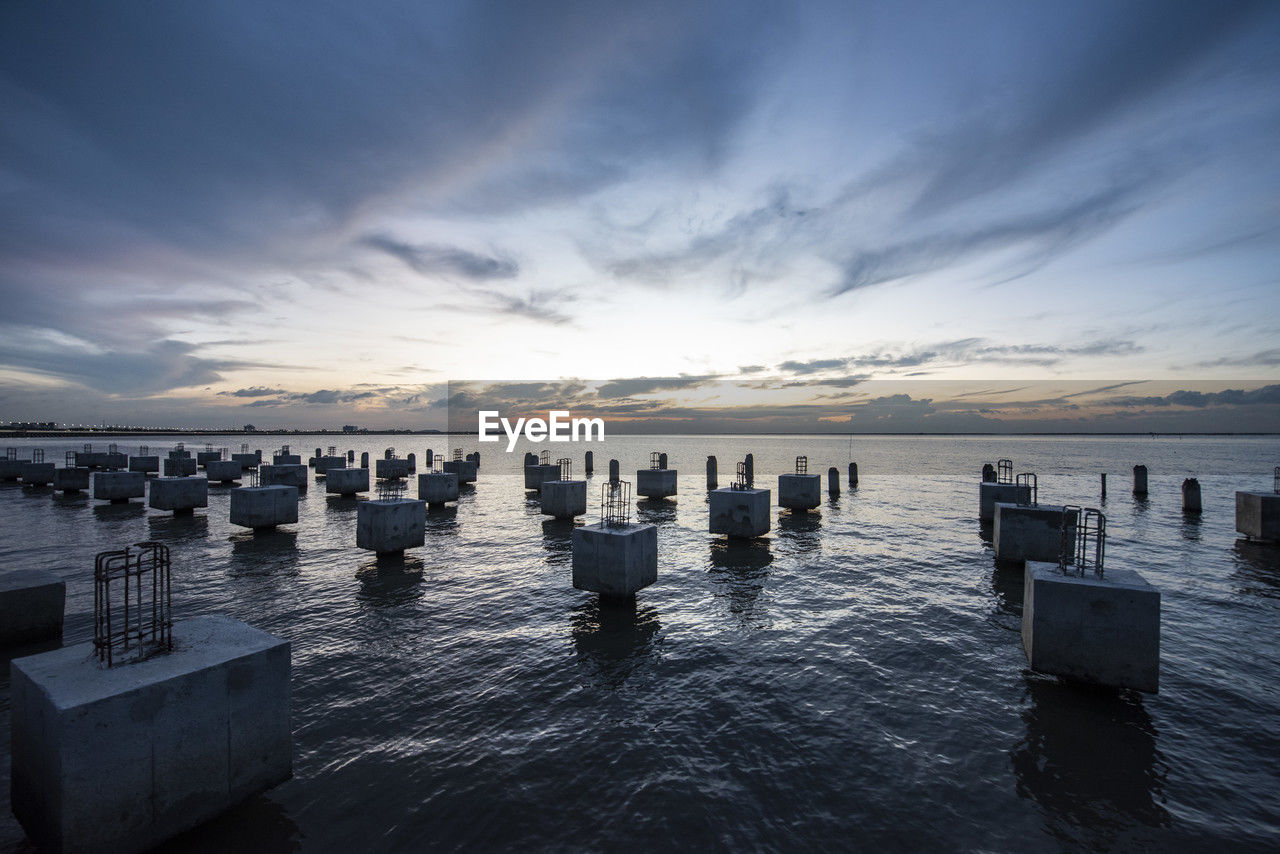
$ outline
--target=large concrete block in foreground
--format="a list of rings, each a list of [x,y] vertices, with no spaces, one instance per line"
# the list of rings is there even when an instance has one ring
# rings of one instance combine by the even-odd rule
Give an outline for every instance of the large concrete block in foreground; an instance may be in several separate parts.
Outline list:
[[[1102,579],[1087,571],[1084,576],[1064,575],[1055,564],[1028,562],[1025,567],[1022,630],[1023,647],[1030,667],[1035,671],[1100,685],[1151,692],[1158,691],[1160,636],[1160,593],[1133,570],[1107,568]]]
[[[309,485],[309,472],[307,466],[300,464],[275,464],[259,466],[259,483],[264,486],[271,485],[279,485],[294,486],[301,492],[306,492]]]
[[[211,482],[228,483],[240,480],[243,476],[242,466],[235,460],[210,460],[205,467],[207,481]]]
[[[598,593],[608,598],[630,598],[639,590],[655,582],[657,575],[657,529],[655,525],[631,523],[616,525],[599,523],[575,528],[572,533],[572,583],[575,588]]]
[[[1031,500],[1031,486],[1023,484],[987,482],[981,482],[980,487],[980,509],[979,518],[983,521],[992,521],[994,517],[994,507],[996,502],[1015,504],[1029,504]]]
[[[429,506],[440,506],[448,502],[457,502],[459,495],[459,486],[457,474],[452,472],[443,472],[439,473],[426,473],[418,475],[418,495],[419,499],[426,501]]]
[[[445,472],[456,474],[460,484],[468,483],[472,483],[477,480],[478,468],[478,461],[474,460],[448,460],[443,463],[442,467]]]
[[[821,475],[788,473],[780,475],[778,479],[779,505],[788,509],[805,511],[817,508],[821,502]]]
[[[208,507],[208,480],[194,477],[175,477],[173,478],[158,478],[151,481],[148,501],[150,508],[177,513],[190,513],[195,507]]]
[[[677,494],[677,470],[669,469],[650,469],[637,470],[636,487],[636,492],[638,496],[654,499],[666,498]]]
[[[771,491],[766,489],[735,489],[729,486],[708,492],[709,502],[709,532],[713,534],[723,534],[736,537],[758,537],[770,531]]]
[[[144,474],[139,472],[113,472],[97,471],[92,474],[93,497],[98,500],[106,500],[116,503],[126,502],[133,498],[143,498],[145,494],[146,478]]]
[[[128,470],[132,472],[141,472],[145,474],[156,474],[160,472],[161,468],[161,462],[159,456],[153,455],[139,456],[130,456],[128,466]]]
[[[21,478],[23,483],[29,485],[46,486],[52,484],[55,476],[55,464],[51,462],[27,462],[21,468]]]
[[[1245,492],[1239,491],[1235,493],[1236,501],[1236,531],[1254,539],[1272,542],[1280,541],[1280,493],[1270,492]]]
[[[197,463],[194,458],[184,457],[167,457],[163,462],[163,473],[165,477],[186,477],[195,475],[197,472]]]
[[[15,481],[20,478],[22,466],[30,461],[0,459],[0,481]]]
[[[426,502],[422,500],[406,499],[390,499],[360,502],[357,509],[357,547],[383,554],[398,553],[410,548],[423,546],[425,541]]]
[[[401,479],[408,478],[411,472],[408,459],[392,458],[383,458],[375,460],[375,475],[377,479]]]
[[[68,494],[80,491],[87,491],[90,486],[90,472],[89,468],[70,467],[55,470],[53,484],[54,489],[63,491]]]
[[[28,569],[20,569],[0,574],[0,647],[58,638],[62,635],[65,603],[65,582],[47,571]]]
[[[315,459],[314,471],[318,475],[326,474],[331,469],[339,469],[347,467],[347,460],[345,456],[336,455],[334,456],[322,456]]]
[[[368,468],[334,468],[326,472],[326,494],[352,495],[369,490],[370,473]]]
[[[281,524],[297,523],[298,519],[298,489],[288,486],[239,487],[231,492],[230,520],[232,524],[257,530],[271,528]]]
[[[1065,507],[1053,505],[1021,505],[996,502],[994,506],[993,543],[996,559],[1002,562],[1018,563],[1032,561],[1057,563],[1063,547],[1062,527]],[[1074,559],[1074,532],[1078,524],[1079,510],[1073,510],[1068,520],[1067,559]]]
[[[149,849],[292,777],[289,643],[231,618],[219,615],[192,618],[174,625],[175,650],[140,662],[106,668],[98,665],[90,642],[12,661],[12,810],[30,837],[43,850],[54,852],[134,852]]]
[[[585,480],[555,480],[543,482],[540,499],[541,513],[559,519],[571,519],[585,514],[587,507],[587,484]]]

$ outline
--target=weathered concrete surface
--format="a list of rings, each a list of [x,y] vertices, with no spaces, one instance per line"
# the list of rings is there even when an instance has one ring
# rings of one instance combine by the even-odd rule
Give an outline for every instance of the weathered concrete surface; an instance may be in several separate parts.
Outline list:
[[[1102,685],[1151,692],[1159,691],[1160,593],[1133,570],[1107,569],[1102,580],[1089,573],[1082,577],[1062,574],[1055,564],[1028,562],[1025,569],[1022,632],[1023,647],[1030,667],[1035,671]]]
[[[114,453],[108,452],[75,452],[76,467],[88,467],[94,469],[117,470],[128,468],[128,456],[118,452]]]
[[[231,491],[230,520],[232,524],[257,530],[298,522],[298,490],[292,486],[274,486],[244,487]]]
[[[65,583],[61,578],[43,570],[19,569],[0,574],[0,647],[56,638],[62,635],[65,603]]]
[[[559,519],[570,519],[585,514],[587,507],[587,484],[585,480],[555,480],[543,482],[540,498],[541,513]]]
[[[90,470],[86,468],[72,467],[55,470],[54,474],[53,487],[66,493],[89,490],[90,484]]]
[[[134,498],[143,498],[145,493],[146,476],[138,472],[109,472],[99,471],[92,474],[93,497],[98,500],[107,500],[118,503]]]
[[[369,490],[370,477],[369,468],[335,468],[326,473],[326,494],[352,495]]]
[[[16,481],[21,477],[21,467],[30,461],[16,460],[0,459],[0,481]]]
[[[300,464],[264,464],[259,466],[259,482],[261,486],[276,485],[293,486],[301,492],[306,492],[309,485],[309,471],[306,465]]]
[[[334,455],[336,456],[323,456],[316,458],[314,469],[317,475],[321,475],[325,474],[331,469],[341,469],[347,467],[347,460],[345,456]]]
[[[432,506],[438,506],[450,502],[457,502],[459,495],[459,487],[457,474],[452,472],[426,473],[418,475],[418,497]]]
[[[219,615],[192,618],[174,625],[175,651],[136,663],[107,668],[97,665],[90,642],[12,661],[12,809],[31,839],[43,850],[55,852],[133,852],[148,849],[292,777],[289,643],[231,618]]]
[[[442,467],[445,472],[453,473],[457,475],[460,484],[472,483],[477,480],[479,462],[474,459],[472,460],[449,460],[444,462]],[[557,468],[557,478],[558,476],[558,466]]]
[[[21,468],[21,479],[24,484],[44,486],[51,485],[54,479],[56,466],[51,462],[27,462]]]
[[[159,456],[151,455],[142,456],[130,456],[128,466],[128,470],[134,472],[141,472],[145,474],[152,474],[159,473],[161,468],[160,460]]]
[[[655,582],[657,577],[657,529],[655,525],[632,523],[612,526],[599,523],[575,528],[572,533],[572,582],[574,588],[598,593],[605,597],[630,598],[639,590]]]
[[[239,464],[244,471],[253,470],[257,468],[260,462],[260,456],[255,453],[235,453],[231,455],[231,460]]]
[[[549,480],[558,480],[560,476],[560,466],[553,464],[525,466],[525,490],[530,491],[536,491],[541,492],[543,482]]]
[[[713,534],[723,534],[736,537],[758,537],[770,531],[771,491],[766,489],[737,489],[726,487],[710,491],[709,496],[709,531]]]
[[[1133,468],[1133,494],[1140,496],[1146,496],[1148,493],[1148,468],[1144,465],[1135,465]]]
[[[163,473],[165,477],[186,477],[195,475],[197,472],[197,464],[195,459],[183,457],[170,457],[163,460]]]
[[[636,490],[637,495],[648,498],[657,499],[673,496],[677,494],[677,469],[641,469],[637,471]]]
[[[222,460],[222,451],[203,451],[196,454],[197,465],[202,468],[207,467],[208,463],[212,461],[218,461]]]
[[[235,481],[239,481],[243,476],[243,470],[239,462],[231,460],[219,460],[207,461],[205,468],[207,480],[211,482],[229,483]]]
[[[195,508],[208,506],[208,481],[202,478],[192,477],[179,477],[175,478],[158,478],[151,480],[148,501],[150,508],[177,513],[188,512]]]
[[[1280,493],[1268,492],[1249,492],[1237,491],[1235,495],[1236,499],[1236,531],[1254,539],[1272,542],[1280,541]]]
[[[402,552],[407,548],[422,547],[425,541],[426,502],[422,500],[406,499],[363,501],[357,506],[357,547],[383,554]]]
[[[411,475],[409,460],[405,459],[395,458],[388,459],[384,458],[375,460],[375,475],[377,479],[405,479]]]
[[[283,454],[277,453],[272,455],[272,465],[302,465],[302,460],[300,454]]]
[[[171,459],[192,459],[192,452],[187,448],[179,449],[175,448],[168,452],[167,457]]]
[[[1055,505],[1021,505],[998,502],[994,504],[993,543],[996,559],[1002,562],[1019,563],[1030,561],[1057,563],[1062,549],[1062,527],[1064,507]],[[1073,511],[1068,522],[1069,533],[1066,558],[1074,558],[1074,533],[1079,517],[1078,511]]]
[[[1014,504],[1029,503],[1031,498],[1031,489],[1029,485],[1023,485],[1008,483],[982,482],[980,486],[980,507],[979,518],[983,521],[992,521],[994,517],[994,506],[997,502]]]
[[[819,474],[799,474],[791,473],[780,475],[778,481],[779,505],[792,510],[806,511],[819,507],[821,499],[821,479]]]

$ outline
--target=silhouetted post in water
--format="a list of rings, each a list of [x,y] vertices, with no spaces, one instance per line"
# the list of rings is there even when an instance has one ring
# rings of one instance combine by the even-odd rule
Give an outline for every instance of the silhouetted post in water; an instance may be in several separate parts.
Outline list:
[[[840,494],[839,473],[837,467],[830,467],[828,473],[828,491],[830,496],[837,496]]]
[[[753,455],[749,453],[745,457],[745,468],[746,486],[750,488],[754,486],[754,468]]]
[[[538,459],[537,455],[531,452],[526,452],[524,456],[524,463],[525,467],[538,465]]]
[[[388,460],[393,459],[394,449],[388,447],[384,452],[384,459]]]
[[[1184,513],[1202,513],[1201,489],[1197,478],[1189,478],[1184,480],[1182,487],[1183,509]]]
[[[365,469],[369,469],[369,456],[368,452],[362,452],[361,457],[360,464],[360,468]]]
[[[584,469],[587,476],[592,476],[594,469],[594,459],[592,451],[589,450],[585,452]]]
[[[473,461],[477,470],[480,465],[480,452],[477,450],[471,454],[472,461]]]
[[[620,479],[620,465],[618,459],[611,459],[609,463],[609,483],[618,483]]]
[[[315,456],[318,460],[323,454],[322,453],[322,448],[318,447],[315,450]]]
[[[717,460],[715,456],[712,455],[707,458],[706,468],[707,482],[707,490],[715,490],[718,486]]]
[[[997,481],[997,473],[995,468],[991,463],[986,463],[983,465],[981,477],[982,482],[992,483]]]
[[[848,466],[849,480],[849,488],[852,490],[857,488],[859,483],[858,472],[858,466],[856,462],[850,462]]]
[[[347,453],[347,458],[348,464],[354,463],[355,459],[355,454],[354,450],[349,450]]]
[[[1135,465],[1133,469],[1133,494],[1137,496],[1144,497],[1148,494],[1148,471],[1146,465]]]
[[[664,452],[659,454],[659,469],[668,469],[668,455]]]
[[[429,470],[433,468],[434,454],[433,449],[427,449],[425,453],[425,468]]]
[[[408,466],[409,473],[416,473],[416,458],[415,453],[411,452],[407,455],[406,459]]]
[[[1107,496],[1107,475],[1105,472],[1101,474],[1101,497],[1104,501]]]

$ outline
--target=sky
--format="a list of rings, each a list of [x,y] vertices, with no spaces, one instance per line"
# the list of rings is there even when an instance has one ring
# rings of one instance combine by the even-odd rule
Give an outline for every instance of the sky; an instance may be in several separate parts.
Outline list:
[[[0,419],[189,427],[440,427],[451,382],[529,382],[590,391],[541,401],[621,412],[660,399],[636,389],[755,388],[752,406],[803,406],[787,424],[976,429],[1280,430],[1280,5],[1273,2],[497,3],[44,3],[15,0],[0,5]]]

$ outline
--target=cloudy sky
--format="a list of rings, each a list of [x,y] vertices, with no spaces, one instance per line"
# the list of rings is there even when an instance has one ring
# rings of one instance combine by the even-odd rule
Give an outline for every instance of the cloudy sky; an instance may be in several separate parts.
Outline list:
[[[0,5],[0,418],[165,425],[432,426],[446,380],[668,379],[829,384],[852,395],[845,402],[942,400],[951,381],[1000,390],[1002,404],[1045,399],[1041,385],[1018,398],[1018,384],[1070,381],[1092,388],[1149,379],[1151,389],[1116,388],[1116,399],[1160,429],[1196,413],[1274,430],[1280,345],[1280,5],[1272,2],[620,3],[10,3]]]

